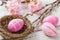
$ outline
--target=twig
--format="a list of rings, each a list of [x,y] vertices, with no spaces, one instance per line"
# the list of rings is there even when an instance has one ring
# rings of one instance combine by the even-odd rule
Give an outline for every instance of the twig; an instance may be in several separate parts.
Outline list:
[[[57,2],[51,4],[51,7],[50,7],[44,11],[41,15],[35,22],[36,22],[37,20],[38,22],[36,26],[38,26],[40,22],[42,23],[42,21],[45,17],[46,16],[49,14],[52,14],[50,13],[54,8],[54,7],[58,6],[58,5],[60,2],[59,1],[55,1]],[[39,20],[40,20],[39,22],[38,20]],[[38,29],[37,31],[39,31]],[[44,13],[45,13],[45,14],[44,15]],[[35,27],[35,28],[36,28],[36,27]]]
[[[41,16],[36,20],[33,23],[35,23],[36,21],[40,19],[41,20],[40,18],[41,18],[42,16],[44,16],[44,13],[45,13],[45,15],[49,14],[49,12],[51,12],[53,8],[59,4],[57,0],[56,2],[50,4],[52,7],[50,7],[47,9],[44,12],[40,14]],[[49,9],[50,11],[48,11]],[[49,6],[49,5],[48,6]],[[48,11],[48,12],[47,11]]]
[[[9,0],[2,0],[2,4],[0,6],[3,6],[5,4],[7,3],[5,2]]]
[[[50,4],[47,4],[39,10],[38,10],[32,13],[38,12],[43,9],[52,4],[56,3],[57,1],[54,2]]]

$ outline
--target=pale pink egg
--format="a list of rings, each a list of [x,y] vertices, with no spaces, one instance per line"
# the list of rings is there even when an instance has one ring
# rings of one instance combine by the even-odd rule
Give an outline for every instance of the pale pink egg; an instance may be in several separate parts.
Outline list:
[[[20,31],[23,27],[24,25],[24,21],[21,19],[14,19],[10,21],[8,25],[8,30],[11,32],[16,32]]]
[[[47,23],[42,24],[42,30],[45,34],[46,35],[52,37],[57,36],[57,31],[55,27],[55,26],[50,23],[46,22]]]
[[[57,16],[51,15],[53,16],[48,16],[45,18],[44,18],[42,22],[45,23],[45,22],[49,22],[53,24],[55,26],[56,26],[59,20]]]
[[[32,0],[28,5],[28,7],[31,13],[32,12],[33,13],[34,12],[41,9],[42,8],[42,4],[41,0],[37,0],[38,3],[36,5]]]

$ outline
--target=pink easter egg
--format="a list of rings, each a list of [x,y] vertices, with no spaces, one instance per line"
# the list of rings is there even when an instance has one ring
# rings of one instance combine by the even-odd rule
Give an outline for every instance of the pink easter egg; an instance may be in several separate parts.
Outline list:
[[[42,23],[43,21],[43,23],[48,22],[52,23],[55,27],[56,25],[57,24],[59,20],[57,16],[51,15],[53,16],[49,16],[43,19]]]
[[[17,32],[23,28],[24,22],[22,19],[14,19],[10,21],[8,25],[8,30],[11,32]]]
[[[42,27],[42,31],[48,36],[53,37],[57,35],[57,32],[55,26],[50,23],[47,22],[43,24]]]

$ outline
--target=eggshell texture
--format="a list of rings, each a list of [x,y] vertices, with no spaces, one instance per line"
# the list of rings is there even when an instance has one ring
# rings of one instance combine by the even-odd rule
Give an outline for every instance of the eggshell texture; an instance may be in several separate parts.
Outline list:
[[[10,21],[8,25],[8,30],[12,32],[17,32],[23,28],[24,22],[22,19],[14,19]]]
[[[49,16],[43,19],[42,23],[43,21],[43,23],[48,22],[52,23],[55,27],[56,25],[57,24],[59,20],[57,16],[51,15],[53,16]]]
[[[42,31],[48,36],[53,37],[57,35],[57,32],[55,26],[50,23],[47,22],[43,24],[42,27]]]

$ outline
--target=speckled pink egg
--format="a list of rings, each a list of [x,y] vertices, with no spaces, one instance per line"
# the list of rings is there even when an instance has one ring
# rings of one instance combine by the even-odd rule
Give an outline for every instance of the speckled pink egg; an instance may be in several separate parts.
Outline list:
[[[24,22],[22,19],[14,19],[10,21],[8,25],[8,30],[11,32],[17,32],[21,30],[23,28]]]
[[[42,31],[48,36],[53,37],[57,35],[57,32],[55,26],[50,23],[46,22],[47,23],[42,24]]]
[[[58,23],[59,20],[57,16],[51,15],[53,16],[49,16],[43,19],[42,23],[43,21],[43,23],[48,22],[52,23],[54,26]]]

